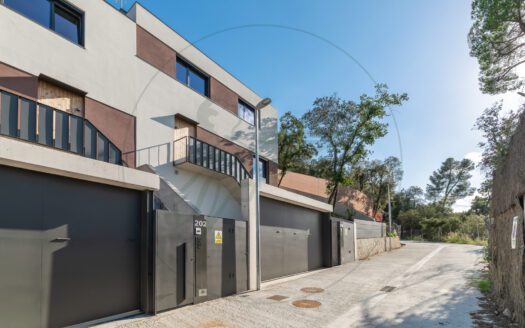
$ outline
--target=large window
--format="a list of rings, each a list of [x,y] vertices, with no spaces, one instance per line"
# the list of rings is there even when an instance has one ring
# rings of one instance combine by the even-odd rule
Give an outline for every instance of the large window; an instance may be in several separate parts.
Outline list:
[[[57,0],[3,0],[5,5],[40,24],[55,31],[56,33],[77,44],[83,45],[83,17],[82,13],[63,1]]]
[[[254,125],[255,119],[255,110],[244,102],[243,101],[239,101],[238,106],[238,116],[249,123],[253,125]]]
[[[199,93],[205,96],[208,96],[208,79],[205,75],[201,73],[195,68],[183,60],[177,57],[176,68],[176,77],[178,81],[189,87]]]

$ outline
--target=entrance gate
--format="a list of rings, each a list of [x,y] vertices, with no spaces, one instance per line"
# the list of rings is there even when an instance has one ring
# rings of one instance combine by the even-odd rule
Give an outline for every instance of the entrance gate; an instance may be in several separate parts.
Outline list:
[[[155,313],[189,304],[198,303],[246,291],[248,286],[247,247],[247,225],[245,221],[210,217],[199,215],[180,215],[172,212],[157,210],[155,221],[156,225],[155,242]]]

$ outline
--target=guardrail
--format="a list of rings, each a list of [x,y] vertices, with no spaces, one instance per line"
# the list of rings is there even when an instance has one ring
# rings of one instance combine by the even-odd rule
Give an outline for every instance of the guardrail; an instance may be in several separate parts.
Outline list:
[[[8,136],[73,153],[83,156],[115,164],[122,165],[122,153],[114,144],[91,123],[86,119],[51,107],[0,89],[0,135]]]
[[[223,174],[230,176],[240,183],[243,180],[251,177],[251,175],[238,158],[234,155],[214,146],[190,136],[185,136],[178,139],[173,142],[174,165],[179,165],[185,163],[190,163]]]

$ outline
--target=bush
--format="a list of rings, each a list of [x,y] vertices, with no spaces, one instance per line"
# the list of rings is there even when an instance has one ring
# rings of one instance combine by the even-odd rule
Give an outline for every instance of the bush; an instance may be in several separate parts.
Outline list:
[[[397,236],[397,231],[395,230],[392,231],[387,233],[387,237],[397,237],[398,235]]]
[[[471,238],[469,235],[462,233],[454,232],[450,232],[443,240],[444,242],[460,244],[465,244],[476,245],[485,246],[487,245],[487,241],[488,240],[475,238],[475,239]]]

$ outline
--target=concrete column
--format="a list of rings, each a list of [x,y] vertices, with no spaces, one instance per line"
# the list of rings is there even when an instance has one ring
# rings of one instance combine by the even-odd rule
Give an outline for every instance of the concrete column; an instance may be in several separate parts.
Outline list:
[[[241,182],[241,210],[243,218],[248,222],[248,242],[247,240],[248,248],[248,290],[256,290],[257,286],[257,263],[256,252],[257,248],[256,235],[256,215],[255,192],[255,181],[251,179],[246,179]]]

